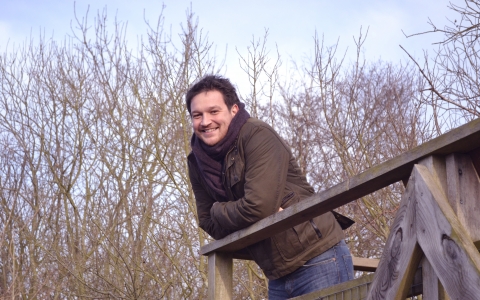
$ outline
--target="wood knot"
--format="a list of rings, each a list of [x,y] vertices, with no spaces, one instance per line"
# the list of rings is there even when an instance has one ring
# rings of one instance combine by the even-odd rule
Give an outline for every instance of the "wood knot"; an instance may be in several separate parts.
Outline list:
[[[451,239],[448,235],[444,234],[442,236],[442,242],[444,250],[445,253],[450,260],[455,261],[458,257],[458,253],[459,251],[458,246],[453,239]]]
[[[399,228],[395,234],[394,240],[393,243],[391,250],[391,256],[394,257],[398,257],[401,251],[401,246],[403,239],[403,232],[402,228]]]

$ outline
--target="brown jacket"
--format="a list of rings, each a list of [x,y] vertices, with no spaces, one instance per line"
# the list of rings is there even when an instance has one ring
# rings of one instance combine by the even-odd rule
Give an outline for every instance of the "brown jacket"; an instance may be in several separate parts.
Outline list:
[[[224,170],[222,179],[228,198],[227,202],[214,203],[220,200],[209,188],[200,174],[193,152],[188,157],[189,175],[196,200],[199,222],[199,226],[215,239],[220,239],[235,231],[242,229],[278,211],[280,207],[286,208],[311,196],[315,192],[303,175],[288,146],[268,124],[251,117],[243,126],[234,145],[226,155],[223,166]],[[269,279],[276,279],[292,272],[303,265],[308,260],[324,252],[344,238],[342,230],[332,213],[329,212],[248,247],[247,250]]]

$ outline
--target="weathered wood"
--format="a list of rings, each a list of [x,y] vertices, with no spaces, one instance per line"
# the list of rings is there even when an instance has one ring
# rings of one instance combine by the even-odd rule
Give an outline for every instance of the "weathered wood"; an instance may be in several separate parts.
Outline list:
[[[442,286],[429,261],[424,257],[421,261],[423,282],[423,299],[428,300],[449,300],[449,298],[443,286]],[[442,187],[444,194],[448,196],[448,187],[446,161],[445,156],[430,156],[421,160],[417,163],[426,167],[434,178],[438,179],[438,185]]]
[[[359,300],[366,299],[374,277],[374,274],[368,274],[353,280],[345,282],[317,291],[304,295],[293,298],[291,300],[315,300],[319,299],[326,300]],[[422,293],[422,269],[418,268],[415,273],[413,281],[411,286],[408,290],[407,297],[413,297]]]
[[[438,179],[438,180],[443,192],[447,195],[447,183],[446,166],[445,157],[443,156],[432,155],[420,160],[419,160],[418,164],[421,165],[425,166],[433,176],[434,178]]]
[[[470,152],[469,153],[469,154],[473,164],[476,171],[477,175],[480,175],[480,147]],[[477,249],[480,249],[480,240],[476,240],[478,241],[474,241],[475,246],[476,244]]]
[[[451,154],[446,157],[447,183],[447,193],[449,202],[460,222],[467,231],[474,242],[480,241],[480,182],[477,173],[469,155],[459,154]]]
[[[338,297],[338,299],[350,300],[359,299],[365,299],[368,293],[369,287],[373,280],[374,274],[370,274],[356,279],[338,284],[319,291],[314,292],[304,295],[292,298],[289,300],[303,300],[330,299],[327,297]]]
[[[415,211],[416,207],[415,190],[415,177],[411,176],[404,193],[393,224],[379,264],[367,299],[405,299],[412,282],[414,274],[418,267],[419,262],[422,256],[422,252],[418,246],[417,242],[415,226]]]
[[[359,271],[375,272],[377,268],[379,263],[379,259],[373,259],[356,257],[352,257],[353,265],[354,266],[354,270]]]
[[[409,151],[402,154],[386,162],[373,167],[358,175],[344,182],[315,195],[308,199],[264,219],[245,229],[236,232],[220,240],[215,241],[202,247],[200,253],[206,255],[214,251],[235,251],[271,236],[288,228],[346,204],[384,187],[408,177],[414,164],[421,159],[430,155],[444,155],[455,152],[466,153],[480,147],[480,119],[477,119]]]
[[[416,227],[418,242],[423,251],[448,294],[453,299],[478,299],[480,292],[480,255],[456,216],[441,188],[438,184],[439,180],[434,178],[425,166],[416,165],[412,173],[415,178],[416,195],[421,196],[417,200],[416,219]]]
[[[422,294],[423,300],[450,300],[439,280],[437,275],[436,275],[434,270],[429,261],[424,256],[421,262],[422,278],[423,279],[422,286]]]
[[[232,299],[233,295],[233,261],[232,256],[228,253],[213,253],[208,256],[208,299],[217,300]]]
[[[428,261],[423,261],[424,271],[424,296],[428,299],[446,299],[447,295],[438,283],[438,278],[453,299],[477,299],[480,294],[480,255],[449,204],[442,184],[445,180],[437,176],[442,173],[443,167],[439,159],[433,157],[422,161],[422,165],[415,166],[405,192],[383,255],[374,278],[368,299],[405,299],[407,283],[411,281],[412,268],[418,266],[418,259],[423,250]],[[403,237],[404,232],[408,232],[407,241]],[[416,247],[412,250],[412,245],[420,245],[421,249]]]
[[[421,263],[422,268],[423,286],[423,300],[434,300],[438,299],[439,295],[439,280],[427,258],[423,257]]]

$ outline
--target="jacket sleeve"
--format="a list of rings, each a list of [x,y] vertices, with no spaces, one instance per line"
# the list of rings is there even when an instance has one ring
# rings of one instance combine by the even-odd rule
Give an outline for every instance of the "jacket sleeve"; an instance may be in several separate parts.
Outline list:
[[[287,178],[288,168],[291,154],[288,148],[273,129],[266,125],[257,125],[252,128],[243,142],[245,166],[245,174],[244,197],[228,202],[220,202],[210,208],[210,214],[214,224],[223,228],[234,231],[245,228],[262,219],[278,211],[280,206]]]
[[[201,228],[211,236],[215,239],[220,239],[233,232],[223,228],[217,224],[212,221],[210,214],[210,210],[215,200],[211,198],[207,191],[203,187],[198,174],[191,165],[193,163],[189,157],[188,164],[189,176],[193,191],[195,196],[199,223],[199,227]]]

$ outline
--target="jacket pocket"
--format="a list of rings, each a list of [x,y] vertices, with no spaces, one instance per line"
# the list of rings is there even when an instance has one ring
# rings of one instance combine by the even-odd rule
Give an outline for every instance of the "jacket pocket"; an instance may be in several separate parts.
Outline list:
[[[322,234],[318,227],[313,220],[307,221],[292,227],[272,237],[276,247],[284,260],[288,261],[294,259],[297,255],[316,243],[322,238]],[[294,192],[289,192],[282,200],[282,207],[286,208],[300,201]]]
[[[299,253],[303,252],[304,248],[296,231],[295,227],[292,227],[272,237],[272,239],[278,251],[284,260],[289,261],[296,257]]]

